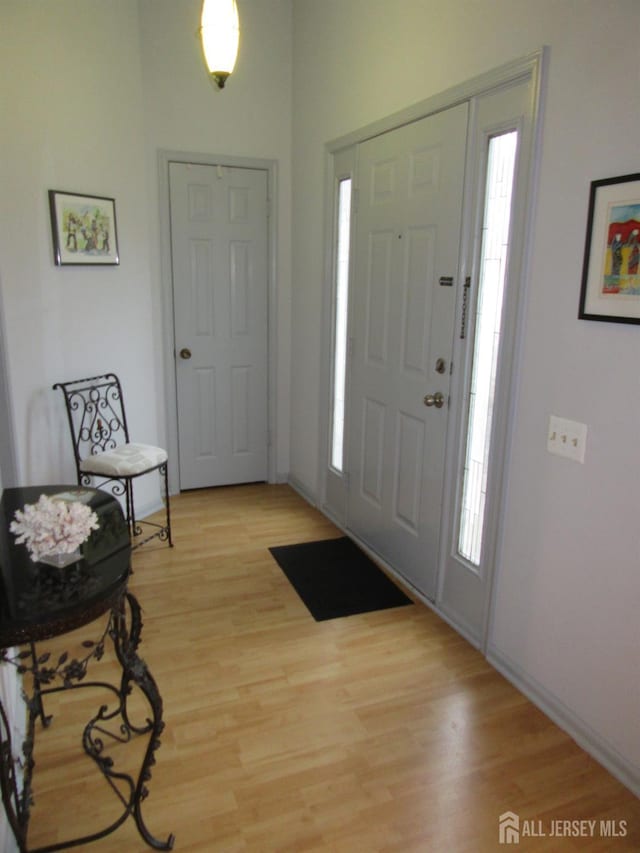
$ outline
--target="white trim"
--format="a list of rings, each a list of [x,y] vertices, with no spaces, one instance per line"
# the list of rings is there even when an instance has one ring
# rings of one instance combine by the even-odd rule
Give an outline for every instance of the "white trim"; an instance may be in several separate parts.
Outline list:
[[[333,281],[335,228],[334,193],[335,184],[334,153],[325,146],[324,159],[323,239],[323,277],[321,323],[320,379],[318,388],[319,420],[317,467],[317,498],[319,506],[325,507],[327,493],[328,453],[330,434],[331,379],[333,311],[333,303],[334,292]]]
[[[449,613],[414,587],[408,580],[377,554],[366,546],[354,533],[349,530],[348,534],[371,559],[397,580],[398,584],[404,587],[414,599],[425,605],[454,630],[459,634],[474,648],[480,651],[478,639],[471,629],[454,616]]]
[[[160,235],[160,259],[162,288],[163,346],[163,363],[166,409],[167,450],[169,455],[169,490],[172,495],[179,492],[179,465],[177,399],[175,372],[173,297],[169,188],[169,162],[177,162],[261,170],[267,172],[267,198],[268,206],[267,225],[268,257],[268,419],[268,483],[277,482],[276,457],[278,428],[277,393],[277,343],[278,339],[277,316],[277,164],[276,160],[165,150],[159,150],[158,155]]]
[[[287,484],[306,501],[309,505],[325,514],[323,509],[318,504],[315,498],[299,479],[290,475],[287,480]]]
[[[318,391],[319,401],[319,439],[317,465],[318,469],[318,505],[324,507],[327,500],[328,453],[330,438],[331,416],[331,389],[332,385],[331,372],[333,349],[333,323],[335,231],[335,155],[338,150],[330,151],[327,147],[325,151],[324,164],[325,168],[323,217],[324,235],[324,267],[322,292],[320,378]]]
[[[502,454],[503,466],[497,486],[495,536],[493,547],[494,560],[486,580],[491,586],[484,618],[482,648],[488,650],[495,611],[496,586],[495,579],[499,576],[505,533],[504,521],[506,514],[504,510],[508,503],[508,468],[507,461],[511,456],[514,438],[515,415],[519,398],[519,384],[517,380],[523,360],[525,319],[530,290],[530,277],[532,265],[533,237],[539,183],[538,179],[542,154],[542,118],[546,92],[547,68],[549,60],[549,49],[545,47],[539,52],[531,70],[533,95],[532,118],[534,133],[531,142],[532,147],[529,163],[528,185],[525,191],[528,195],[528,207],[531,212],[526,221],[522,241],[520,263],[523,297],[518,300],[514,325],[514,336],[505,416],[504,439]]]
[[[528,106],[516,123],[501,119],[476,127],[470,123],[470,133],[480,134],[486,143],[494,133],[516,128],[520,139],[513,201],[507,287],[503,308],[503,331],[498,371],[491,443],[492,448],[484,528],[482,565],[477,573],[470,565],[466,569],[477,577],[478,598],[477,624],[473,627],[481,648],[485,649],[488,641],[495,588],[496,567],[501,555],[508,474],[521,359],[525,312],[528,299],[531,248],[536,205],[537,170],[540,156],[542,86],[547,50],[543,48],[534,59],[528,73],[474,100],[479,116],[483,102],[526,84],[529,91]],[[459,473],[463,465],[466,413],[464,398],[472,366],[474,305],[478,295],[478,265],[484,197],[484,177],[478,155],[481,149],[470,144],[467,166],[470,181],[465,212],[474,231],[467,234],[467,244],[463,251],[469,252],[465,270],[461,268],[460,279],[469,274],[474,287],[467,306],[467,341],[455,340],[454,361],[456,368],[452,383],[451,402],[452,429],[447,449],[447,478],[445,482],[443,522],[438,587],[438,605],[447,610],[444,598],[445,582],[453,580],[446,572],[455,570],[459,584],[462,580],[465,563],[457,554],[457,515],[461,483]]]
[[[537,170],[540,157],[542,88],[548,56],[548,48],[542,48],[527,56],[506,64],[326,144],[325,159],[324,228],[325,232],[322,347],[320,398],[320,424],[318,450],[318,504],[326,509],[328,472],[327,455],[329,436],[330,376],[332,315],[330,297],[333,291],[333,192],[335,179],[334,158],[339,152],[380,134],[465,102],[473,103],[474,99],[520,82],[530,81],[532,93],[531,116],[533,130],[527,172],[520,192],[527,200],[527,210],[534,211]],[[454,623],[455,628],[484,649],[488,641],[494,594],[494,561],[498,562],[502,541],[502,510],[506,502],[507,466],[512,440],[518,369],[521,362],[523,320],[526,302],[534,217],[532,212],[525,219],[519,247],[521,251],[518,267],[518,277],[522,284],[523,297],[516,300],[513,322],[514,338],[513,361],[501,369],[503,387],[507,388],[505,411],[500,413],[500,431],[505,437],[500,459],[494,470],[493,514],[489,522],[492,527],[491,558],[486,569],[486,592],[483,604],[482,625],[477,637],[472,638],[465,626]],[[473,272],[474,255],[471,229],[473,194],[466,185],[463,206],[463,227],[459,274],[460,281]],[[455,453],[455,441],[459,442],[460,411],[451,411],[446,462],[448,471],[452,471],[451,460]],[[441,527],[441,549],[448,546],[447,535],[451,520],[450,506],[455,495],[455,484],[445,484],[445,507]],[[460,387],[462,365],[458,363],[452,386],[452,401],[456,406],[454,389]],[[463,288],[459,288],[456,317],[459,319]],[[468,144],[466,165],[468,170],[473,155]],[[440,576],[437,581],[439,595],[442,581]],[[443,549],[438,562],[443,565]],[[453,358],[459,360],[459,349]],[[346,472],[348,477],[349,467],[347,458]]]
[[[332,141],[325,146],[328,153],[331,154],[342,148],[362,142],[381,134],[447,109],[503,86],[512,84],[521,79],[531,78],[535,83],[539,78],[539,68],[543,58],[546,54],[548,48],[542,48],[522,58],[505,64],[473,78],[425,100],[419,102]]]
[[[583,749],[635,794],[640,797],[640,769],[632,764],[587,724],[540,684],[530,677],[516,664],[490,643],[486,655],[488,662],[577,743]]]
[[[318,504],[328,509],[340,519],[341,523],[346,522],[346,489],[348,465],[348,451],[346,439],[348,435],[349,421],[348,406],[345,411],[343,471],[337,472],[330,464],[331,431],[332,425],[333,361],[334,356],[337,228],[337,188],[341,179],[350,178],[352,185],[348,302],[351,296],[351,281],[353,266],[353,240],[357,199],[357,187],[355,183],[357,151],[354,145],[342,150],[325,154],[324,245],[325,249],[324,276],[327,285],[323,290],[320,380],[318,391],[319,399],[319,411],[318,496]],[[349,346],[347,345],[347,370],[345,392],[345,402],[349,393]],[[347,336],[350,335],[352,317],[348,306]]]

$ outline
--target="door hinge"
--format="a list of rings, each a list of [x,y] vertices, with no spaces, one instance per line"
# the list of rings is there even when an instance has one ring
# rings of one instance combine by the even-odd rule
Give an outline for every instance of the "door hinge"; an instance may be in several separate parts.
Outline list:
[[[465,339],[466,335],[466,327],[468,304],[468,300],[471,283],[471,277],[469,276],[465,278],[463,290],[460,335],[460,339]]]

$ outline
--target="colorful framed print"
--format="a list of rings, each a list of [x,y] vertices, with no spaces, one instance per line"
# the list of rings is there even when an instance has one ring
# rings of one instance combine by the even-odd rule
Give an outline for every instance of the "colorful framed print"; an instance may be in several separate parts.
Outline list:
[[[49,190],[49,200],[55,265],[119,265],[117,238],[115,199],[54,190]]]
[[[626,323],[640,323],[640,173],[628,175],[591,182],[582,283],[578,318],[582,319]]]

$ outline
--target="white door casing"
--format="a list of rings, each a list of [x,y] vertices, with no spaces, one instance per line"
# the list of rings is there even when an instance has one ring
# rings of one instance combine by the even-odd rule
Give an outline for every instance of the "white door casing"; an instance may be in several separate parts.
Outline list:
[[[444,482],[440,518],[437,592],[426,597],[416,586],[417,594],[472,642],[486,651],[490,629],[495,573],[499,572],[503,514],[506,497],[506,473],[512,435],[520,356],[519,330],[523,324],[540,145],[544,84],[549,51],[545,48],[492,70],[327,144],[327,198],[346,167],[342,162],[347,151],[356,161],[365,142],[463,103],[469,104],[469,117],[459,272],[453,355],[454,371],[451,377]],[[457,554],[461,475],[465,445],[466,404],[472,360],[473,324],[477,286],[477,262],[484,174],[483,162],[488,137],[518,129],[518,151],[509,240],[508,266],[499,359],[497,370],[481,567],[466,566]],[[358,464],[357,455],[347,459],[344,472],[332,470],[329,457],[332,349],[334,298],[330,279],[333,273],[334,254],[327,244],[323,348],[323,412],[319,460],[320,504],[327,514],[366,548],[378,554],[386,568],[401,577],[404,572],[374,544],[384,540],[387,530],[376,530],[374,523],[350,526],[349,504],[353,505],[353,463]],[[350,422],[357,410],[348,403],[345,445],[351,453],[350,433],[361,428],[360,421]],[[334,232],[334,211],[329,205],[325,211],[328,240]],[[358,359],[358,342],[352,341],[353,356]],[[352,396],[348,377],[347,396]],[[351,316],[351,323],[362,322]]]
[[[176,385],[181,489],[267,480],[268,319],[267,171],[258,169],[170,162],[169,175]]]
[[[502,481],[508,444],[508,421],[516,376],[515,372],[518,312],[522,310],[527,220],[531,205],[531,190],[534,153],[536,87],[540,84],[534,75],[529,75],[480,95],[474,101],[473,117],[470,123],[468,164],[470,205],[469,228],[472,233],[465,266],[472,273],[466,313],[466,331],[464,339],[456,334],[454,356],[457,367],[452,399],[452,415],[455,421],[451,433],[446,471],[445,510],[437,600],[439,610],[475,644],[482,645],[487,628],[501,510]],[[460,555],[458,546],[467,422],[470,403],[470,384],[473,361],[474,326],[478,309],[479,258],[483,235],[488,146],[491,137],[516,130],[518,136],[505,284],[492,419],[490,462],[487,473],[486,496],[480,565],[472,565]]]
[[[350,307],[352,340],[351,344],[348,463],[349,479],[347,521],[349,530],[402,575],[426,598],[434,599],[438,560],[450,375],[462,211],[468,104],[462,104],[365,141],[359,146],[356,184],[358,192],[354,247],[354,275]],[[424,397],[442,393],[443,407],[425,406]]]

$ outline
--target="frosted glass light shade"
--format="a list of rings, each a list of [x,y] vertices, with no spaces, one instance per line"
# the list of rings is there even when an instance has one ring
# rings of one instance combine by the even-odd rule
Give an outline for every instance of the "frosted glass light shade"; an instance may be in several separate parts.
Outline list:
[[[234,69],[237,55],[239,39],[239,21],[236,0],[204,0],[202,7],[200,33],[205,61],[209,72],[215,80],[219,88],[223,88],[227,78]]]

